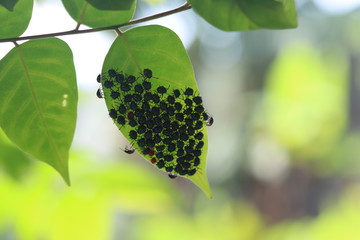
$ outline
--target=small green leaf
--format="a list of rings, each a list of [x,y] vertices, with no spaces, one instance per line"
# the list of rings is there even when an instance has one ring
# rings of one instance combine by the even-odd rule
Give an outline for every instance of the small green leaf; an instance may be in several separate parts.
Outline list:
[[[0,62],[0,111],[0,126],[11,141],[24,151],[38,159],[51,165],[61,174],[66,182],[70,184],[68,169],[68,153],[72,140],[75,128],[77,104],[77,90],[75,70],[71,50],[64,41],[54,38],[40,40],[32,40],[13,48]]]
[[[278,29],[293,28],[297,26],[297,19],[296,8],[294,0],[224,0],[220,1],[216,0],[189,0],[189,2],[197,13],[211,24],[220,29],[227,31],[242,31],[258,29]]]
[[[17,37],[24,33],[28,26],[32,15],[33,4],[33,0],[16,0],[18,1],[12,0],[0,0],[0,38],[10,38]]]
[[[134,0],[120,0],[122,1],[116,0],[85,0],[93,6],[98,9],[105,10],[130,10],[134,2]]]
[[[115,25],[128,22],[132,17],[134,13],[136,4],[136,0],[118,1],[123,2],[121,10],[116,9],[121,5],[115,5],[115,7],[110,10],[103,10],[109,7],[107,4],[109,0],[105,2],[101,2],[96,0],[62,0],[64,6],[69,14],[76,22],[80,24],[84,24],[94,28],[109,26]],[[125,8],[124,6],[130,6]]]
[[[208,116],[204,111],[202,103],[195,103],[195,98],[200,96],[194,75],[193,68],[185,49],[177,35],[169,29],[159,26],[145,26],[131,29],[118,37],[111,47],[105,59],[102,70],[102,82],[103,92],[110,115],[122,133],[132,144],[135,149],[147,160],[153,165],[169,173],[180,175],[189,179],[202,189],[207,196],[211,197],[211,191],[206,176],[206,160],[208,144],[205,116]],[[186,105],[185,99],[191,99],[190,107]],[[193,89],[194,93],[186,92],[187,87]],[[176,108],[175,102],[181,105],[181,109]],[[185,150],[184,154],[177,153],[180,149]],[[131,83],[131,76],[135,77],[135,82]],[[144,132],[140,129],[140,125],[145,127]],[[123,104],[126,110],[119,110]],[[178,95],[174,93],[176,89],[180,91]],[[179,120],[182,114],[185,120]],[[129,94],[133,95],[129,102]],[[187,155],[187,160],[181,157]],[[194,128],[199,121],[198,128]],[[123,74],[125,80],[121,79]],[[196,154],[199,157],[196,161]],[[169,98],[174,98],[174,102]]]

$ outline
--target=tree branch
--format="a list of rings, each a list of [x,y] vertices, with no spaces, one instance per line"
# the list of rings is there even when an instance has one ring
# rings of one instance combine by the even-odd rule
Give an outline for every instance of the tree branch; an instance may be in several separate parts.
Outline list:
[[[190,4],[186,2],[182,5],[174,9],[160,13],[149,16],[142,18],[131,20],[129,22],[121,24],[110,26],[80,30],[79,30],[77,26],[74,30],[52,33],[44,34],[27,36],[12,38],[0,39],[0,43],[5,42],[13,42],[25,40],[37,39],[53,37],[60,36],[71,35],[87,33],[103,31],[108,30],[112,30],[131,25],[149,21],[177,13],[188,10],[192,8]],[[80,26],[80,24],[77,25]]]

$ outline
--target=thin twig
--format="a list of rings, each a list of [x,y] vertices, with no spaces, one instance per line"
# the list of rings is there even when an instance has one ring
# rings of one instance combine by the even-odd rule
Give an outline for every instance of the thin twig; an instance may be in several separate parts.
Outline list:
[[[121,27],[132,25],[156,19],[177,13],[188,10],[192,8],[190,4],[186,2],[182,5],[174,9],[160,13],[149,16],[142,18],[132,20],[126,23],[116,25],[90,29],[80,30],[76,27],[74,30],[52,33],[44,34],[27,36],[12,38],[0,39],[0,43],[5,42],[13,42],[27,40],[45,38],[60,36],[71,35],[87,33],[96,32],[107,30],[112,30],[117,29]]]

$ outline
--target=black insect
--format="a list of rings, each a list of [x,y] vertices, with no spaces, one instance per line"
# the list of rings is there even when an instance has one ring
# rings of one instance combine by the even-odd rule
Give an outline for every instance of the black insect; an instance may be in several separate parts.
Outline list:
[[[164,158],[165,161],[170,162],[175,158],[171,155],[165,155]]]
[[[144,91],[144,89],[142,85],[141,84],[137,84],[136,86],[135,84],[134,90],[135,88],[135,92],[142,94]]]
[[[207,121],[209,119],[209,115],[205,112],[202,113],[202,114],[205,121]]]
[[[136,80],[135,76],[131,75],[129,75],[126,80],[127,80],[127,82],[131,84],[135,82]]]
[[[138,118],[138,122],[143,125],[146,123],[146,118],[142,116]]]
[[[133,97],[133,95],[131,94],[126,94],[124,97],[124,102],[126,102],[127,103],[132,101]]]
[[[146,125],[149,129],[153,129],[155,126],[155,122],[154,121],[150,119],[151,120],[146,121]]]
[[[200,165],[200,158],[198,157],[197,156],[194,160],[194,166],[196,166]]]
[[[118,92],[112,91],[110,95],[112,99],[117,99],[120,95],[120,93]]]
[[[152,97],[152,101],[155,103],[159,103],[160,102],[160,98],[157,94],[153,94]]]
[[[193,148],[189,146],[185,146],[185,148],[184,148],[187,153],[193,153]]]
[[[151,151],[151,149],[150,148],[146,148],[141,152],[145,155],[148,155]]]
[[[173,173],[169,173],[168,176],[170,179],[174,179],[178,176],[177,175]]]
[[[149,111],[150,109],[150,104],[147,102],[143,102],[142,105],[142,109],[146,111]]]
[[[161,94],[165,94],[167,91],[167,89],[163,86],[161,86],[157,88],[157,92]]]
[[[163,138],[163,143],[168,145],[171,144],[172,140],[171,138],[165,138],[164,140]]]
[[[194,94],[194,90],[191,88],[186,88],[185,92],[183,93],[188,96],[189,96]]]
[[[140,102],[142,99],[142,95],[138,94],[135,94],[134,93],[133,98],[136,102]]]
[[[202,103],[203,102],[201,97],[199,96],[197,96],[193,98],[193,101],[198,105]]]
[[[191,166],[192,165],[188,162],[184,162],[182,165],[182,168],[185,169],[189,169]]]
[[[128,154],[133,154],[135,151],[135,147],[134,149],[131,145],[129,148],[127,145],[123,151]]]
[[[124,125],[126,122],[125,118],[123,116],[119,116],[118,118],[117,116],[117,123],[121,125]]]
[[[157,163],[157,167],[161,169],[162,168],[166,165],[165,164],[163,160],[161,160]]]
[[[179,132],[182,133],[186,133],[187,129],[188,128],[184,125],[183,125],[179,128]]]
[[[171,95],[170,94],[167,98],[168,103],[173,104],[175,103],[175,97]]]
[[[204,144],[204,142],[203,141],[199,141],[197,145],[196,144],[196,149],[200,149],[203,148]]]
[[[151,139],[152,137],[152,132],[153,131],[150,130],[146,131],[144,135],[145,139]]]
[[[203,113],[204,111],[204,107],[201,105],[197,105],[199,106],[196,106],[194,110],[198,113]]]
[[[192,170],[188,170],[187,174],[190,176],[192,176],[196,173],[196,169],[190,169]]]
[[[174,91],[173,89],[173,94],[175,98],[177,98],[181,95],[180,90],[176,89]]]
[[[159,134],[155,134],[154,136],[154,140],[157,145],[159,143],[163,140],[162,139]]]
[[[199,113],[192,113],[191,116],[192,119],[195,120],[199,120],[201,116],[200,115]]]
[[[137,126],[137,122],[133,119],[132,118],[129,122],[129,124],[132,128],[133,127]]]
[[[201,154],[201,150],[194,150],[193,152],[194,156],[199,157]]]
[[[156,150],[160,152],[165,150],[165,145],[158,145],[157,147],[156,145]]]
[[[152,78],[152,71],[149,69],[144,69],[143,72],[143,76],[147,78]]]
[[[161,133],[162,129],[162,128],[163,127],[158,125],[154,127],[153,130],[154,133]]]
[[[174,116],[175,114],[175,108],[171,106],[170,106],[166,108],[166,111],[169,116]]]
[[[100,73],[97,77],[97,82],[100,83],[101,81],[101,75]]]
[[[144,138],[142,138],[137,141],[137,142],[139,146],[140,147],[144,147],[146,143]]]
[[[143,125],[140,125],[137,130],[138,134],[142,134],[146,132],[147,128]]]
[[[194,159],[194,155],[189,153],[188,152],[185,156],[185,160],[190,161]]]
[[[166,110],[168,105],[167,104],[165,101],[161,101],[159,106],[161,110],[165,111]]]
[[[117,74],[115,70],[113,69],[109,69],[108,71],[108,75],[111,77],[116,77]]]
[[[184,114],[189,115],[193,112],[193,109],[190,107],[188,107],[188,108],[184,110]]]
[[[100,88],[98,89],[96,94],[99,99],[100,97],[100,99],[104,97],[102,93]]]
[[[195,139],[200,140],[202,140],[204,136],[205,135],[201,132],[200,132],[196,134],[195,133],[195,137],[194,135]]]
[[[179,139],[180,135],[179,132],[175,131],[177,132],[173,132],[173,134],[171,136],[172,140],[174,140],[174,141]]]
[[[138,106],[136,102],[134,101],[133,100],[130,104],[130,109],[134,110],[134,112],[137,108],[138,110]]]
[[[155,147],[155,141],[152,139],[146,139],[146,145],[151,148]]]
[[[124,104],[120,104],[118,108],[119,113],[124,114],[126,112],[126,108]]]
[[[186,118],[185,120],[185,124],[188,126],[193,126],[193,120],[190,118]]]
[[[152,93],[148,92],[147,91],[144,95],[144,101],[147,102],[151,100],[152,98]]]
[[[117,113],[115,109],[111,109],[109,112],[109,116],[113,119],[116,119],[117,117]]]
[[[117,73],[115,77],[116,81],[116,82],[120,83],[120,84],[124,82],[125,78],[123,74],[119,73],[118,75]]]
[[[129,84],[125,83],[123,83],[120,85],[120,89],[125,92],[131,91],[130,90],[131,88]]]
[[[186,141],[190,138],[189,137],[186,133],[181,133],[179,137],[181,139],[179,140]]]
[[[178,102],[175,102],[174,106],[177,112],[178,110],[178,112],[181,111],[182,107],[182,104]]]
[[[132,139],[136,140],[137,138],[137,132],[133,130],[132,129],[129,133],[129,137]]]
[[[152,112],[154,116],[159,116],[160,114],[160,109],[157,107],[152,107]]]
[[[144,81],[142,84],[143,88],[146,90],[150,90],[152,86],[151,82],[147,81]]]
[[[104,87],[106,88],[110,88],[114,86],[113,82],[107,80],[107,81],[104,82]]]
[[[164,157],[164,153],[162,152],[157,152],[156,155],[157,159],[158,157],[159,159]]]
[[[180,126],[179,123],[174,121],[175,122],[171,122],[171,127],[173,131],[174,131],[178,130]]]
[[[180,113],[176,113],[175,115],[175,119],[178,121],[182,122],[184,119],[184,114]]]
[[[207,121],[206,122],[207,127],[208,126],[212,126],[214,122],[214,119],[211,115]]]
[[[186,152],[182,149],[178,149],[177,153],[175,154],[179,157],[180,157],[184,155],[185,153]]]
[[[203,122],[201,121],[197,121],[195,124],[194,129],[197,130],[201,129],[203,126]]]
[[[171,152],[175,151],[176,149],[176,145],[173,143],[172,143],[168,145],[168,151]]]
[[[190,99],[188,98],[187,97],[184,101],[187,106],[191,107],[193,103],[194,102]]]
[[[171,166],[169,166],[165,168],[166,172],[167,172],[171,173],[173,171],[173,167]]]
[[[144,110],[143,110],[139,108],[137,109],[136,109],[134,114],[135,114],[136,117],[142,117],[144,114]],[[142,123],[143,125],[145,123],[145,119]]]

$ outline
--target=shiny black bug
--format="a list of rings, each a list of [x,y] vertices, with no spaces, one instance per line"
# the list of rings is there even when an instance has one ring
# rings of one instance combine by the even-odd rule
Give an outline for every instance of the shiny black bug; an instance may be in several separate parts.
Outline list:
[[[135,147],[134,149],[131,145],[129,148],[127,145],[123,151],[128,154],[133,154],[135,151]]]
[[[97,97],[100,98],[100,99],[104,97],[102,93],[100,88],[99,88],[96,93]]]
[[[113,119],[116,119],[117,117],[117,113],[115,109],[111,109],[109,112],[109,116]]]
[[[99,84],[101,81],[101,75],[100,73],[97,77],[97,79],[96,79]]]
[[[150,79],[148,78],[152,78],[152,70],[148,69],[144,69],[143,71],[143,75],[144,77]]]

